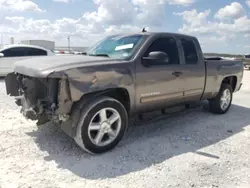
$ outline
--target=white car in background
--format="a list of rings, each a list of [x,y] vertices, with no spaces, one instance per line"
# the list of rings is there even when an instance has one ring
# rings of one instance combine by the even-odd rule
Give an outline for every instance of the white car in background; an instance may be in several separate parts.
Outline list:
[[[243,60],[245,68],[249,69],[250,71],[250,54],[244,56],[244,60]]]
[[[50,50],[46,49],[42,47],[32,45],[14,44],[12,45],[8,45],[6,46],[2,49],[0,49],[0,77],[6,76],[8,73],[13,72],[13,69],[12,68],[15,62],[26,59],[30,58],[34,58],[38,56],[50,56],[55,54]]]

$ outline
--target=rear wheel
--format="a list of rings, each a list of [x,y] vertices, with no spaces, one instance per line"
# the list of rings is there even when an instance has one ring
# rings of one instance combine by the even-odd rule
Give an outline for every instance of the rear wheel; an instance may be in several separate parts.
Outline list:
[[[225,114],[229,109],[230,108],[233,96],[233,94],[232,87],[228,84],[222,84],[221,88],[218,94],[214,99],[210,100],[209,101],[209,108],[212,113],[221,114]]]
[[[128,117],[127,112],[123,105],[118,101],[112,98],[106,97],[100,96],[102,97],[98,97],[87,104],[81,111],[80,119],[78,124],[77,131],[75,139],[76,143],[82,148],[88,152],[93,153],[102,153],[112,149],[117,145],[122,138],[124,134],[128,124]]]

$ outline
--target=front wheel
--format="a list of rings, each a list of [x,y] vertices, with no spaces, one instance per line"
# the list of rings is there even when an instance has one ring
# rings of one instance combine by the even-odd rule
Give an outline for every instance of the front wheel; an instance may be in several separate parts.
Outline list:
[[[102,153],[112,149],[117,145],[122,138],[124,134],[128,124],[128,118],[127,111],[121,103],[115,99],[101,96],[93,100],[83,107],[81,111],[80,119],[78,125],[75,140],[76,142],[81,148],[90,153]]]
[[[222,84],[221,88],[217,96],[213,99],[209,100],[209,108],[212,113],[220,114],[224,114],[228,111],[230,107],[232,102],[233,94],[232,87],[228,84]]]

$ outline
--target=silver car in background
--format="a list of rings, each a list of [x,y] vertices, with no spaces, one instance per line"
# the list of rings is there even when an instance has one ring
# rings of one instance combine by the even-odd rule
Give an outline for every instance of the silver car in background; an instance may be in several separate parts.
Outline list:
[[[0,77],[4,77],[5,76],[9,73],[13,72],[13,68],[12,68],[15,62],[26,59],[30,58],[34,58],[40,56],[51,56],[55,54],[50,50],[46,49],[42,47],[32,45],[14,44],[12,45],[8,45],[1,49],[0,50]]]

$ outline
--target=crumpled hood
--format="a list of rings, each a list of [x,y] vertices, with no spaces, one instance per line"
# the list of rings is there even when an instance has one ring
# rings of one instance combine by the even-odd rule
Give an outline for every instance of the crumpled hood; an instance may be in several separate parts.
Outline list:
[[[33,77],[46,77],[51,73],[57,71],[67,70],[73,68],[82,67],[99,64],[103,65],[104,64],[108,64],[112,63],[118,60],[111,59],[107,57],[88,56],[82,55],[59,55],[61,56],[54,55],[56,56],[36,57],[27,59],[16,62],[13,67],[14,71],[18,73]]]

